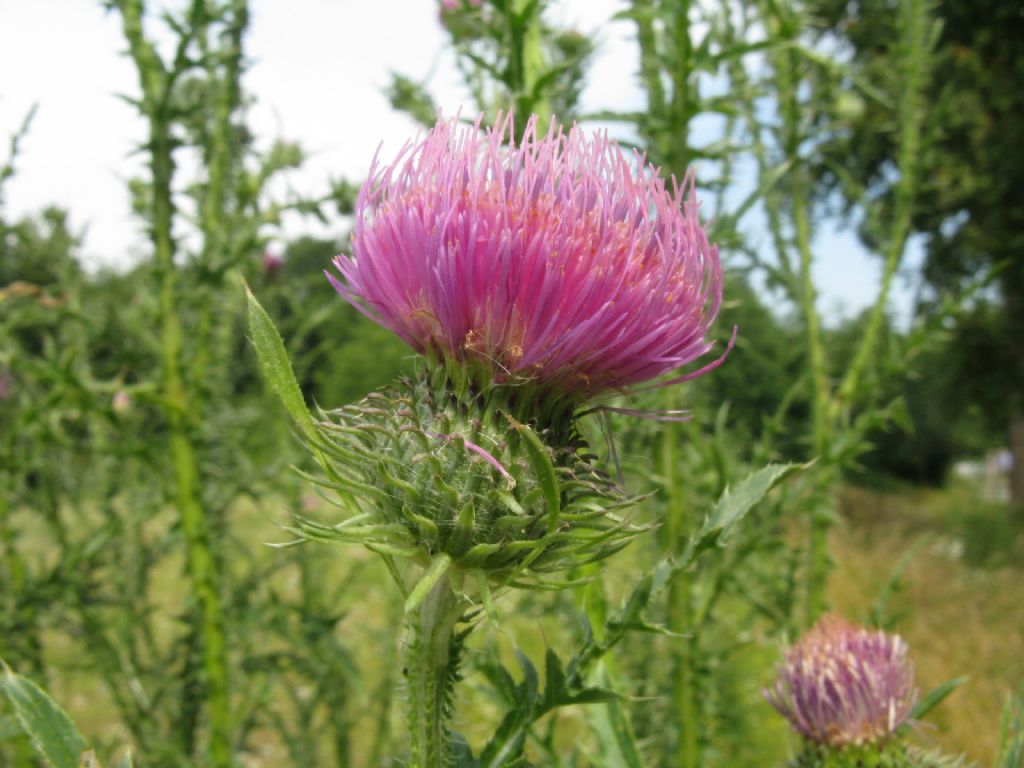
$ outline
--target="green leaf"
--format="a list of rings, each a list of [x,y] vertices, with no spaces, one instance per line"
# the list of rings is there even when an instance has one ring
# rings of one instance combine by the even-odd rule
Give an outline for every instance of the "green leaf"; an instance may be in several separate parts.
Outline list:
[[[806,465],[794,464],[772,464],[754,472],[734,487],[727,488],[719,499],[697,534],[691,541],[683,559],[689,562],[698,554],[715,546],[723,546],[737,523],[780,482],[790,475],[803,469]]]
[[[957,677],[940,684],[919,700],[911,712],[909,718],[911,720],[919,720],[938,705],[955,690],[968,680],[967,676]]]
[[[543,709],[551,709],[569,698],[566,675],[561,662],[554,650],[548,647],[545,659],[545,675],[546,681],[542,705]]]
[[[475,581],[480,592],[481,601],[486,615],[492,624],[497,629],[501,627],[489,582],[487,574],[482,570],[474,570],[473,574]]]
[[[516,652],[523,671],[523,681],[515,689],[515,700],[510,709],[503,719],[494,735],[481,754],[479,760],[479,768],[508,768],[519,765],[529,726],[533,721],[538,696],[536,669],[524,654]]]
[[[623,768],[644,768],[644,763],[636,742],[636,737],[627,713],[619,700],[613,700],[603,706],[598,706],[587,710],[587,719],[598,744],[600,765],[619,766]],[[595,679],[599,685],[609,685],[611,681],[603,665],[598,668]]]
[[[793,168],[793,160],[789,159],[765,171],[761,176],[761,181],[757,188],[752,191],[735,210],[727,214],[719,226],[735,227],[751,208],[766,197]]]
[[[266,378],[280,398],[293,419],[307,437],[315,444],[318,439],[316,428],[307,408],[280,335],[272,321],[246,285],[250,334]]]
[[[1016,694],[1008,694],[1001,717],[997,756],[993,764],[993,768],[1019,768],[1024,762],[1024,684]]]
[[[41,689],[31,681],[14,673],[4,665],[2,688],[11,704],[24,732],[29,736],[34,746],[52,768],[79,768],[80,758],[87,748],[87,743],[77,730],[68,715]]]
[[[523,437],[528,459],[537,478],[548,508],[548,528],[551,532],[557,527],[560,511],[560,491],[556,473],[549,452],[536,433],[529,426],[519,423],[509,415],[508,419],[512,427]]]
[[[781,48],[791,45],[790,41],[786,40],[781,40],[770,39],[752,42],[742,43],[738,43],[727,48],[710,57],[710,63],[711,67],[716,67],[726,61],[744,56],[751,53]]]
[[[932,534],[926,534],[919,537],[907,550],[893,568],[886,582],[883,586],[870,611],[867,624],[883,629],[891,629],[894,623],[888,608],[891,597],[903,588],[903,577],[913,560],[932,540]]]

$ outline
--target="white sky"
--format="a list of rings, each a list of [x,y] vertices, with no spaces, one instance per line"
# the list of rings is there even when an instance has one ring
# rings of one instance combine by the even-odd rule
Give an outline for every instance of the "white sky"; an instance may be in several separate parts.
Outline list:
[[[143,247],[137,222],[131,218],[124,180],[139,173],[139,157],[129,154],[144,136],[144,123],[115,94],[137,94],[137,75],[124,50],[118,15],[103,12],[99,0],[0,0],[0,159],[7,158],[7,141],[34,102],[40,105],[30,133],[24,141],[15,176],[4,189],[7,212],[12,218],[53,203],[71,210],[73,225],[85,229],[84,256],[90,264],[123,264]],[[261,142],[280,137],[302,144],[309,158],[304,169],[289,179],[294,189],[311,194],[323,193],[328,177],[362,178],[379,143],[384,142],[384,154],[396,150],[417,130],[411,121],[392,110],[382,92],[392,69],[417,79],[432,71],[429,87],[445,114],[472,110],[449,55],[444,54],[444,34],[437,20],[438,0],[253,0],[246,88],[257,100],[250,114],[252,127]],[[636,64],[630,25],[606,21],[623,5],[617,0],[559,0],[553,3],[553,16],[597,35],[600,47],[584,95],[584,108],[642,109],[643,98],[635,84]],[[822,308],[831,314],[839,307],[850,313],[872,302],[880,263],[863,255],[852,236],[822,231],[817,242]],[[312,221],[289,222],[288,236],[316,230]],[[909,302],[905,291],[896,298],[901,307]]]

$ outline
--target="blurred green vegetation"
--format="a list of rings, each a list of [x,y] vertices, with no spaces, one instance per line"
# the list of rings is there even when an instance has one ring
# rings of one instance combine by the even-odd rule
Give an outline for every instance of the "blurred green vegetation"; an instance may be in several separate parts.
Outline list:
[[[754,767],[783,764],[795,744],[760,695],[782,646],[816,613],[810,583],[820,580],[833,607],[866,621],[885,593],[893,627],[908,637],[926,689],[964,673],[973,680],[938,711],[940,744],[987,763],[995,755],[1001,699],[1021,677],[1021,526],[1005,504],[950,476],[953,463],[1004,447],[1019,410],[1019,236],[1019,93],[1006,73],[1020,20],[1007,5],[975,13],[970,3],[629,2],[618,16],[634,32],[647,112],[583,114],[578,99],[596,48],[586,33],[554,23],[547,4],[491,1],[441,14],[467,88],[483,113],[515,105],[520,122],[530,113],[623,123],[668,174],[700,162],[702,193],[729,268],[719,326],[719,349],[738,326],[737,344],[723,367],[667,394],[622,398],[630,407],[688,407],[693,421],[677,426],[618,416],[586,422],[592,444],[633,490],[651,494],[636,516],[658,528],[571,593],[505,596],[498,604],[502,623],[473,637],[455,725],[476,746],[491,736],[508,703],[492,683],[499,662],[518,680],[517,648],[542,667],[546,647],[569,659],[657,559],[685,544],[723,490],[768,461],[817,462],[758,506],[729,542],[674,580],[644,616],[655,632],[631,632],[594,674],[623,694],[623,703],[562,709],[531,726],[527,753],[538,766],[622,765],[630,749],[649,765]],[[337,296],[322,273],[345,244],[342,220],[336,240],[279,238],[282,214],[351,215],[356,183],[342,180],[316,200],[275,199],[270,180],[304,161],[300,149],[284,141],[264,147],[248,131],[241,82],[248,4],[193,0],[168,17],[180,55],[162,60],[149,42],[158,19],[137,1],[108,2],[125,23],[126,40],[140,75],[140,111],[150,127],[147,176],[130,181],[136,215],[151,239],[151,254],[126,271],[85,271],[67,212],[53,208],[13,221],[0,206],[0,657],[52,691],[106,756],[131,745],[140,766],[382,766],[403,748],[401,607],[383,564],[366,552],[324,546],[269,550],[292,514],[333,514],[289,467],[308,468],[306,452],[262,379],[246,333],[242,284],[248,284],[279,328],[307,402],[337,408],[413,370],[412,351]],[[892,319],[885,294],[862,315],[824,322],[814,303],[812,231],[839,207],[896,275],[907,236],[898,225],[900,195],[908,196],[908,230],[928,236],[927,287],[912,318]],[[395,107],[429,124],[436,104],[421,82],[397,74],[388,92]],[[36,760],[0,705],[0,765],[29,768]],[[0,202],[17,194],[16,141],[0,175]],[[202,158],[195,178],[165,179],[183,150]],[[693,125],[709,117],[725,125],[718,140],[698,146]],[[921,103],[900,104],[910,68],[921,78]],[[932,537],[901,577],[889,579],[923,533]],[[748,201],[730,208],[725,191],[747,184],[757,174]],[[907,109],[925,128],[918,138],[899,135]],[[909,156],[919,158],[914,189],[899,190]],[[830,548],[814,558],[813,530]]]

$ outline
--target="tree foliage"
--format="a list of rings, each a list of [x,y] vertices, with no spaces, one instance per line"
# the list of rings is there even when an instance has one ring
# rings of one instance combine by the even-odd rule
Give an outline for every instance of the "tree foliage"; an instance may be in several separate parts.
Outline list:
[[[977,294],[956,330],[947,365],[957,384],[948,390],[958,411],[981,408],[990,421],[1000,422],[1017,457],[1013,495],[1024,502],[1024,352],[1018,339],[1024,320],[1024,206],[1019,191],[1024,183],[1024,159],[1019,150],[1024,122],[1024,96],[1016,85],[1024,76],[1024,16],[1018,3],[939,0],[934,7],[941,24],[927,96],[931,108],[920,158],[920,189],[911,224],[923,236],[926,259],[921,273],[933,290],[921,298],[926,305],[937,306],[944,292],[961,290],[990,270],[993,290]],[[811,4],[830,34],[850,50],[853,72],[877,86],[876,97],[861,99],[857,116],[829,141],[821,171],[827,188],[843,191],[849,206],[861,201],[863,189],[870,204],[860,226],[861,237],[871,245],[892,213],[892,195],[898,175],[893,168],[897,116],[892,108],[903,84],[893,76],[892,42],[898,30],[893,4],[882,0],[849,3],[838,0],[817,0]]]

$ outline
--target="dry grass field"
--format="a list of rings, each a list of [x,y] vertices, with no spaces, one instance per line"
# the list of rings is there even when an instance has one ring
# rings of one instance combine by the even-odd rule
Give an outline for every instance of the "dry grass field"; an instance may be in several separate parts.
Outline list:
[[[867,615],[901,560],[907,565],[888,603],[888,613],[894,620],[894,628],[910,643],[922,692],[946,680],[965,675],[969,680],[928,718],[938,727],[920,729],[919,739],[952,752],[962,752],[982,766],[990,765],[995,753],[1000,716],[1007,693],[1024,682],[1024,530],[1010,521],[1005,508],[980,502],[964,487],[941,491],[913,490],[890,494],[847,486],[842,497],[843,524],[835,533],[832,550],[837,564],[831,594],[836,610],[858,618]]]

